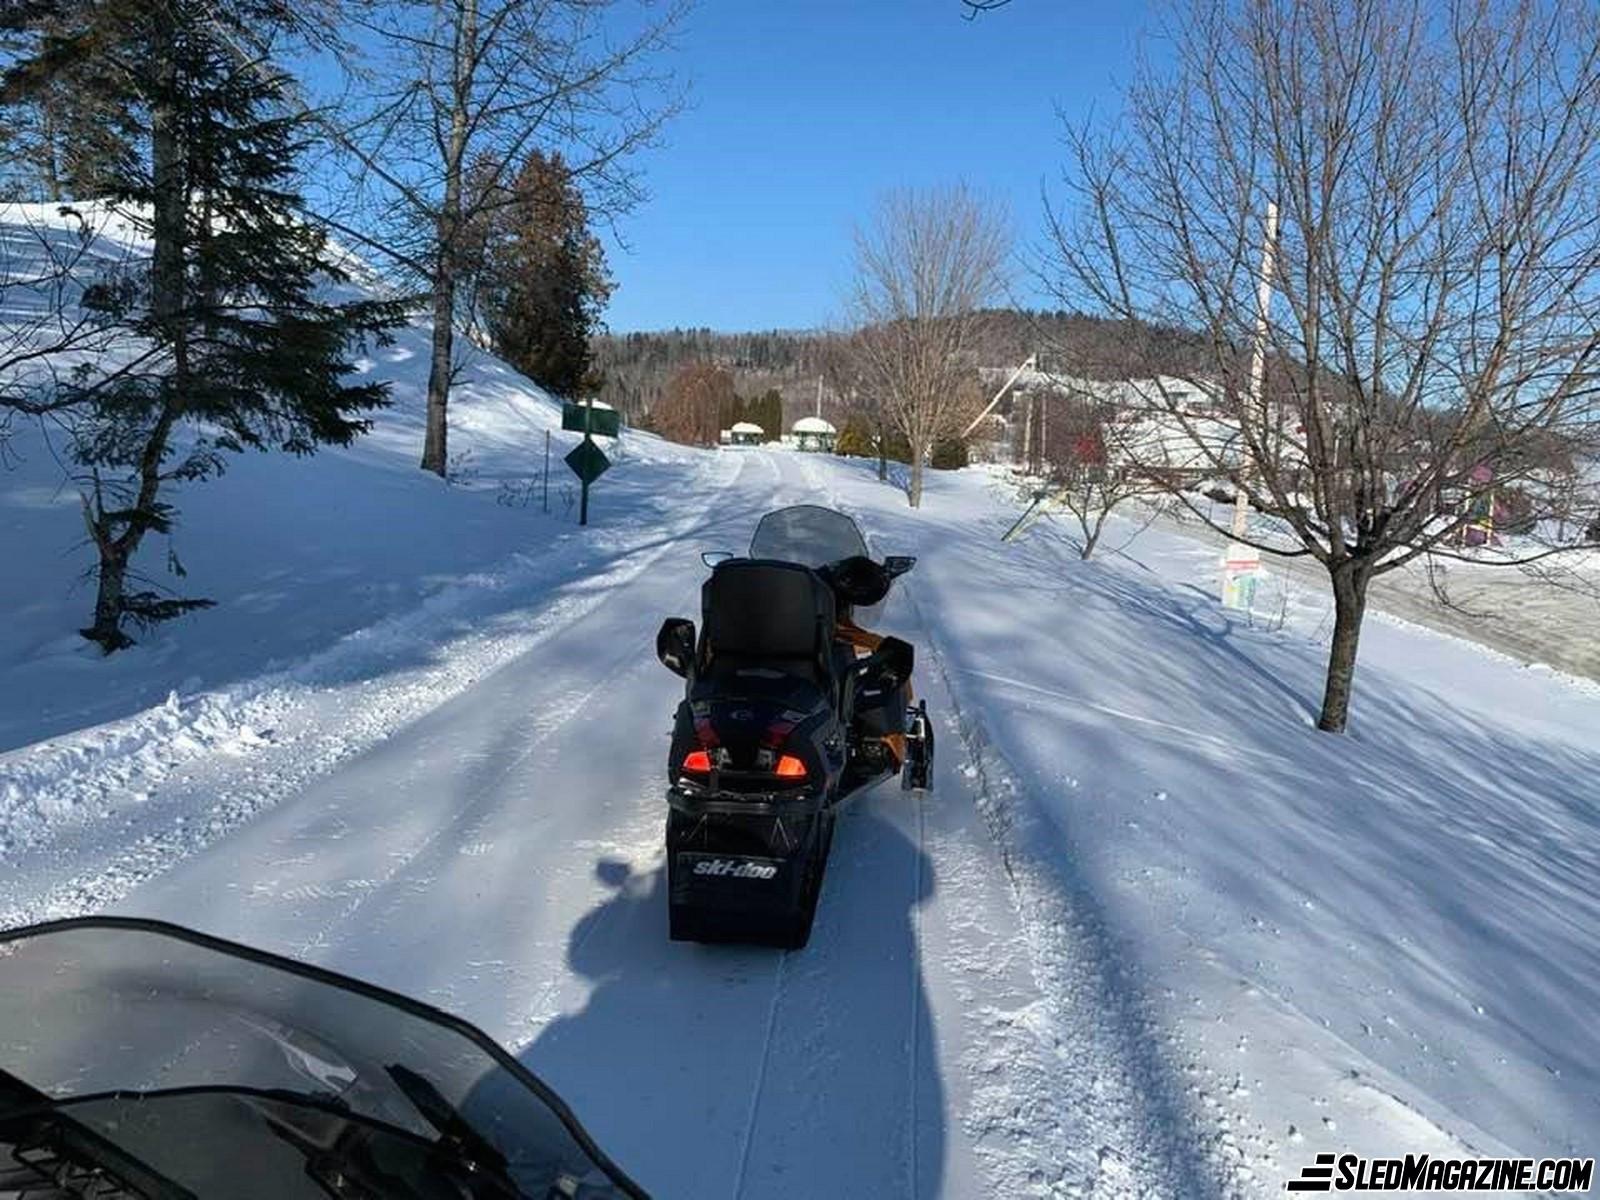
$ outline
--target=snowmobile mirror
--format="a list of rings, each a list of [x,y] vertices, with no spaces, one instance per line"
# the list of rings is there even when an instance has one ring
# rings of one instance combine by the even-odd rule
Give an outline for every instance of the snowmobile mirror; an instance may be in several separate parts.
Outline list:
[[[883,564],[885,571],[893,578],[907,573],[915,566],[917,559],[913,556],[887,556]]]
[[[668,618],[663,623],[658,633],[656,644],[657,655],[662,664],[679,676],[687,678],[695,653],[696,630],[694,622],[686,618]]]
[[[722,563],[729,561],[735,557],[731,552],[721,551],[708,551],[701,554],[702,563],[709,568],[714,568]]]
[[[903,640],[890,636],[883,639],[871,655],[861,661],[860,668],[863,676],[873,679],[886,687],[896,687],[908,681],[914,668],[914,647]]]

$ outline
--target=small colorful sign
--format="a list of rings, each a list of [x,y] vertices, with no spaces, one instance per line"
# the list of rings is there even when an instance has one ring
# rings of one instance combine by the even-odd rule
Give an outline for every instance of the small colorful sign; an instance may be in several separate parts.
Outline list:
[[[1236,541],[1229,544],[1223,564],[1222,604],[1227,609],[1247,612],[1252,609],[1261,572],[1260,552],[1255,548]]]

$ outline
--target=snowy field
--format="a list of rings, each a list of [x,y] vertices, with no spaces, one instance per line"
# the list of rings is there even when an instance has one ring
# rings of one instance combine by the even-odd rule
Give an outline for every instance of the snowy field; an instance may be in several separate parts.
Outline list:
[[[1381,616],[1367,626],[1349,736],[1314,732],[1326,615],[1307,588],[1274,628],[1240,622],[1217,607],[1215,554],[1180,532],[1113,527],[1095,561],[1082,564],[1060,525],[1044,521],[1014,546],[998,540],[1017,512],[981,472],[935,473],[921,513],[863,464],[777,451],[692,452],[628,432],[581,531],[553,486],[552,511],[501,502],[539,471],[555,405],[487,355],[472,360],[453,411],[468,478],[451,488],[416,471],[425,329],[413,329],[369,365],[396,382],[396,405],[360,445],[300,463],[259,456],[180,496],[184,587],[220,602],[107,661],[74,636],[88,605],[74,496],[41,439],[24,430],[0,490],[0,925],[97,910],[162,917],[346,971],[442,1005],[483,1026],[558,1090],[618,1163],[659,1196],[1272,1196],[1319,1151],[1595,1154],[1600,1128],[1600,688]],[[887,786],[856,801],[839,827],[811,947],[795,954],[667,942],[660,795],[671,710],[682,684],[654,661],[653,636],[664,615],[696,615],[702,549],[741,549],[761,511],[804,500],[855,512],[879,552],[920,556],[879,622],[918,646],[918,679],[941,733],[935,787],[919,800]]]

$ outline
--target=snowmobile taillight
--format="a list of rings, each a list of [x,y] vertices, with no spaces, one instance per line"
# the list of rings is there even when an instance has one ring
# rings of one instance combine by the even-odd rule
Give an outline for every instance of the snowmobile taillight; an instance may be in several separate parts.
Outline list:
[[[804,762],[798,757],[791,755],[783,755],[778,760],[774,769],[774,774],[782,778],[797,779],[806,777],[807,771]]]
[[[711,758],[707,750],[701,749],[689,752],[685,757],[682,767],[685,771],[697,773],[709,773],[712,768]]]

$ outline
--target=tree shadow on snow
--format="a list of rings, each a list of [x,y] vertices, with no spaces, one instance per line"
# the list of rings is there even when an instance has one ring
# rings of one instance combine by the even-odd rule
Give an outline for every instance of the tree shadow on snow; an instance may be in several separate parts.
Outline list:
[[[1006,757],[1026,774],[1062,835],[1087,827],[1096,858],[1058,866],[1065,893],[1114,931],[1126,920],[1115,894],[1123,865],[1106,821],[1150,823],[1162,809],[1203,835],[1147,842],[1199,892],[1228,898],[1230,912],[1251,913],[1275,949],[1250,968],[1258,980],[1318,1016],[1353,1011],[1371,1026],[1355,1043],[1428,1095],[1461,1097],[1459,1113],[1487,1129],[1518,1120],[1547,1130],[1551,1150],[1564,1150],[1600,1109],[1600,1030],[1573,1014],[1592,1010],[1600,996],[1600,956],[1591,933],[1599,922],[1600,758],[1578,742],[1520,724],[1518,690],[1497,705],[1480,693],[1496,676],[1438,668],[1419,675],[1385,628],[1374,623],[1363,646],[1349,734],[1331,737],[1312,728],[1326,647],[1301,633],[1248,629],[1197,587],[1165,582],[1129,557],[1139,573],[1116,561],[1043,573],[1037,563],[984,562],[984,575],[1002,586],[1059,592],[1059,609],[1073,613],[1049,673],[1058,749],[1044,758],[1024,739],[1006,739]],[[1103,762],[1127,764],[1126,779],[1095,791],[1096,803],[1052,800],[1052,769],[1060,753],[1104,782]],[[1004,659],[1011,631],[981,628],[947,652],[956,670],[982,677],[991,654]],[[1494,1065],[1511,1051],[1537,1067],[1510,1088]],[[1017,684],[990,676],[973,684],[978,695]],[[1314,987],[1291,968],[1312,961],[1322,972]],[[1422,1047],[1409,1055],[1385,1044],[1390,1037]],[[1355,947],[1382,948],[1377,961],[1362,958]],[[1479,1006],[1477,1022],[1461,1018],[1469,1002]]]
[[[850,811],[840,819],[811,944],[803,951],[674,943],[667,939],[665,869],[634,875],[624,863],[601,860],[596,870],[611,894],[577,923],[569,938],[568,965],[594,987],[583,1007],[550,1022],[520,1060],[567,1098],[596,1139],[649,1191],[663,1195],[815,1196],[844,1195],[938,1196],[942,1187],[945,1107],[911,914],[934,887],[928,860],[891,822],[867,811]]]

